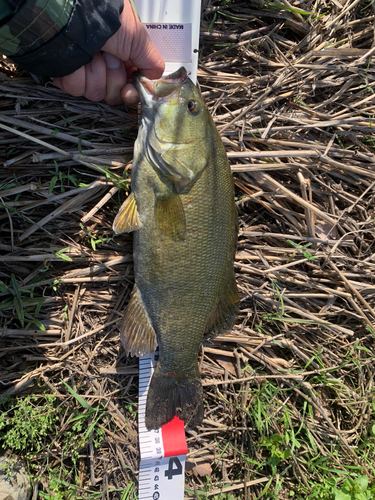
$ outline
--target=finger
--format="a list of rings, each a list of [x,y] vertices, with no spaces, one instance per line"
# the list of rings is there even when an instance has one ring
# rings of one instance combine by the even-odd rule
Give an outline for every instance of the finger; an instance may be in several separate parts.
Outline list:
[[[69,75],[62,77],[58,77],[53,80],[55,84],[65,92],[74,96],[80,96],[84,95],[85,91],[85,84],[86,78],[85,73],[85,67],[83,66],[77,70],[73,73]]]
[[[106,66],[101,54],[97,54],[90,63],[85,65],[85,77],[86,83],[84,96],[88,99],[92,101],[99,101],[105,98],[106,94]]]
[[[161,77],[165,67],[164,61],[153,43],[149,37],[147,31],[134,12],[131,6],[130,2],[125,2],[123,11],[120,16],[121,26],[114,36],[107,41],[102,50],[115,55],[125,62],[130,60],[135,67],[148,78],[153,79]]]
[[[130,59],[135,67],[146,77],[152,79],[156,79],[161,77],[165,68],[165,64],[160,54],[150,38],[145,27],[140,23],[139,23],[137,35],[132,46],[132,50],[130,54]]]
[[[126,71],[124,67],[123,63],[120,59],[113,55],[103,51],[103,59],[105,63],[106,67],[106,91],[105,100],[109,105],[121,104],[122,101],[121,96],[121,89],[125,86],[127,82],[127,78]]]
[[[131,80],[132,73],[138,70],[137,69],[134,65],[133,65],[131,61],[127,61],[123,63],[127,74],[127,79],[128,81]]]
[[[133,84],[129,83],[128,84],[124,86],[121,92],[121,97],[123,102],[128,106],[137,104],[140,101],[138,92],[134,86]]]

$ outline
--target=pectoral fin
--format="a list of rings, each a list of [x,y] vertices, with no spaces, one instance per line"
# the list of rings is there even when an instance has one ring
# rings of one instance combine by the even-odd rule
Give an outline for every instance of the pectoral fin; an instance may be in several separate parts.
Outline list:
[[[113,226],[113,231],[117,234],[134,231],[139,229],[142,225],[138,217],[136,201],[133,193],[131,193],[122,205],[114,221]]]
[[[132,356],[136,355],[139,357],[152,354],[155,350],[157,345],[156,335],[139,291],[135,285],[133,289],[131,297],[120,333],[120,338],[126,353]]]
[[[165,199],[157,198],[155,208],[155,216],[156,224],[163,233],[175,241],[185,239],[186,231],[186,225],[184,209],[179,195],[173,195]]]

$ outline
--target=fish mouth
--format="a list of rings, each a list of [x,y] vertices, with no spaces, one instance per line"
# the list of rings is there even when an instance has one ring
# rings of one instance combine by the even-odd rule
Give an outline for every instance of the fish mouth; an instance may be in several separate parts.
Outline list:
[[[186,69],[181,66],[178,70],[166,76],[164,76],[158,80],[150,80],[138,72],[132,73],[132,80],[140,95],[142,101],[145,103],[161,101],[166,101],[173,94],[180,89],[188,77]]]

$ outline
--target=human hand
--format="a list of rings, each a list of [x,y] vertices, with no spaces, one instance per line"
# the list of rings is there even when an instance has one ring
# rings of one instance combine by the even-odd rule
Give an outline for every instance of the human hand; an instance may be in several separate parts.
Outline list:
[[[145,28],[142,24],[133,10],[128,0],[124,0],[124,8],[120,16],[121,25],[119,29],[112,37],[108,39],[101,52],[97,54],[90,63],[83,66],[70,75],[53,79],[54,84],[66,92],[74,96],[84,96],[91,101],[99,101],[103,99],[109,104],[114,105],[123,102],[128,105],[137,103],[139,99],[137,89],[129,82],[132,72],[137,69],[148,78],[153,79],[160,78],[164,70],[164,62],[156,48],[150,39]]]

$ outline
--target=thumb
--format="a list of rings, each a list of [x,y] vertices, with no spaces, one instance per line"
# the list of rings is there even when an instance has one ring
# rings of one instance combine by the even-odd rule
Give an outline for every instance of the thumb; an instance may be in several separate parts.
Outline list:
[[[131,6],[129,1],[125,0],[124,4],[124,8],[120,16],[121,25],[118,31],[107,41],[102,50],[114,55],[126,63],[130,61],[132,66],[136,68],[147,77],[151,79],[155,79],[161,77],[165,66],[163,59],[155,46],[149,37],[146,29],[137,16]]]
[[[140,23],[139,23],[135,37],[132,46],[130,54],[130,59],[133,65],[145,76],[150,79],[160,78],[165,68],[165,64],[158,50],[151,40],[145,27]]]

